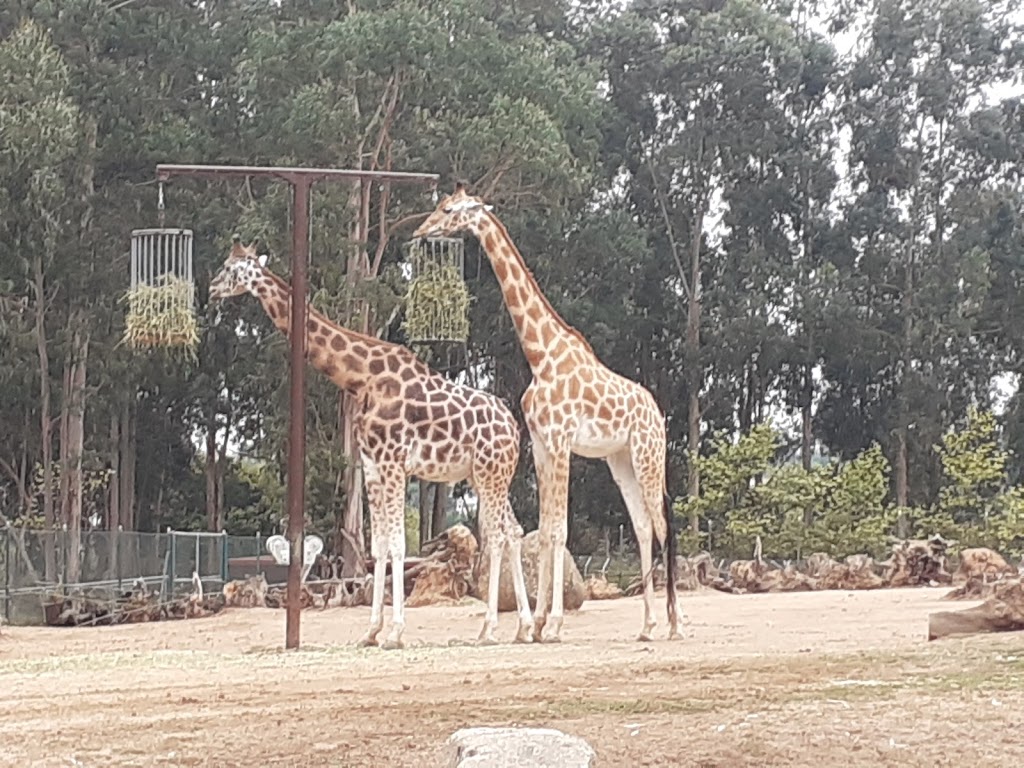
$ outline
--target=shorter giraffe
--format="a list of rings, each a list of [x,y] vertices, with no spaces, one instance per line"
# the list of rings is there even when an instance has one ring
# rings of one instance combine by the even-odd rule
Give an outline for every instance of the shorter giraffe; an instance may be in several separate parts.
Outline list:
[[[306,326],[309,361],[340,388],[357,399],[358,411],[355,428],[369,500],[374,567],[373,596],[369,628],[358,645],[376,645],[382,627],[386,561],[390,557],[394,576],[392,629],[381,648],[401,648],[404,622],[405,497],[407,478],[413,476],[431,481],[453,483],[467,478],[479,497],[479,525],[483,545],[490,549],[490,577],[487,610],[478,642],[493,645],[498,618],[498,589],[502,554],[507,550],[510,558],[519,619],[516,642],[530,642],[533,626],[521,561],[522,530],[513,513],[507,493],[519,459],[520,433],[508,406],[493,395],[447,380],[418,359],[408,348],[339,327],[310,306]],[[256,256],[254,243],[244,247],[236,237],[231,252],[209,287],[211,301],[248,293],[255,296],[278,329],[289,335],[291,286],[266,268],[266,256]]]

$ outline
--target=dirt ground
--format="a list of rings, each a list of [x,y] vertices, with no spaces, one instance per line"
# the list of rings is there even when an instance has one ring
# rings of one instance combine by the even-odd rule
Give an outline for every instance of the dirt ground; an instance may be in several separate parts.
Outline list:
[[[1020,765],[1024,757],[1024,637],[1020,633],[925,643],[927,614],[977,604],[941,601],[944,589],[906,589],[856,593],[838,592],[736,596],[710,592],[683,595],[685,640],[665,641],[664,599],[660,595],[658,641],[644,644],[632,640],[641,625],[641,599],[591,602],[566,618],[562,644],[512,646],[515,615],[502,613],[499,637],[509,645],[473,647],[482,618],[482,604],[408,609],[405,651],[354,648],[368,618],[368,609],[309,610],[302,615],[303,649],[284,653],[284,611],[234,608],[209,619],[96,628],[3,628],[0,632],[0,766],[439,766],[446,736],[464,726],[522,724],[554,727],[585,738],[595,747],[599,766],[869,766]]]

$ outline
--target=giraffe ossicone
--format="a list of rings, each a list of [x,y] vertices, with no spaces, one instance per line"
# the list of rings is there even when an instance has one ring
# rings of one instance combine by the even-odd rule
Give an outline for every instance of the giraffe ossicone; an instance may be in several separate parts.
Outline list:
[[[408,477],[451,483],[467,479],[479,498],[478,516],[482,545],[489,548],[491,579],[480,643],[496,643],[500,568],[503,554],[510,558],[518,611],[517,642],[530,642],[534,626],[523,574],[521,547],[523,531],[512,510],[508,492],[519,459],[520,431],[509,408],[496,396],[450,381],[427,366],[407,348],[341,327],[310,306],[306,325],[308,358],[313,366],[359,403],[355,427],[369,503],[371,526],[371,553],[374,560],[373,597],[369,626],[359,645],[377,645],[382,630],[386,564],[390,558],[393,574],[404,574],[405,547],[405,490]],[[226,261],[209,286],[211,301],[246,294],[254,295],[279,331],[290,335],[291,287],[266,267],[266,255],[257,256],[254,243],[246,247],[237,236]],[[402,648],[405,622],[403,578],[392,579],[392,625],[382,648]]]
[[[651,641],[656,622],[654,618],[652,572],[654,538],[661,545],[666,561],[669,638],[677,638],[680,611],[675,586],[677,565],[671,501],[666,488],[666,430],[664,417],[652,394],[645,387],[609,369],[600,361],[583,335],[558,315],[538,285],[503,223],[481,199],[470,195],[460,182],[451,195],[443,197],[412,237],[449,237],[465,231],[478,239],[490,261],[533,378],[520,400],[531,439],[540,497],[540,553],[534,639],[558,641],[563,620],[564,548],[567,536],[567,514],[570,455],[605,459],[626,504],[639,544],[644,585],[644,621],[638,639]]]

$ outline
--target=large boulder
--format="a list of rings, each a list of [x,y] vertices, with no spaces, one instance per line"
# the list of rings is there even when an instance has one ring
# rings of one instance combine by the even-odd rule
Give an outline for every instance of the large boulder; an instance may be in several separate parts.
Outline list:
[[[524,536],[522,543],[522,561],[525,581],[531,610],[536,608],[539,550],[540,552],[539,531],[534,530]],[[565,610],[576,610],[580,608],[588,595],[586,584],[569,551],[563,547],[565,580],[563,602]],[[498,608],[499,612],[512,612],[517,610],[510,559],[503,556],[500,574]],[[474,596],[486,602],[489,588],[489,551],[483,547],[476,571],[476,592]]]
[[[541,728],[506,728],[476,727],[462,729],[451,735],[447,741],[448,757],[445,764],[450,768],[589,768],[594,764],[595,752],[585,740],[553,729]]]

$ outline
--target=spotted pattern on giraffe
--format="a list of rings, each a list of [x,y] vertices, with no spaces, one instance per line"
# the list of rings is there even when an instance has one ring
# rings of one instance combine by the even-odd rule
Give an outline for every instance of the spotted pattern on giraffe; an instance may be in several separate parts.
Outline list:
[[[312,365],[359,404],[354,426],[369,503],[374,574],[374,590],[369,627],[359,644],[376,645],[383,626],[385,567],[390,557],[394,574],[404,572],[405,544],[405,490],[408,477],[452,483],[467,479],[479,497],[479,523],[484,545],[491,548],[492,568],[499,568],[503,553],[511,559],[519,610],[518,642],[529,642],[533,633],[533,620],[527,598],[520,554],[523,531],[512,510],[507,493],[519,460],[520,440],[519,428],[507,405],[494,395],[451,381],[431,369],[405,347],[352,331],[332,322],[310,306],[306,323],[308,357]],[[257,256],[254,243],[246,247],[236,240],[220,271],[210,284],[211,300],[249,294],[256,297],[275,326],[287,336],[291,326],[291,286],[265,267],[265,257]],[[402,579],[393,584],[391,629],[382,647],[401,648],[405,623]],[[496,577],[478,640],[483,643],[495,643],[498,597]]]
[[[465,232],[477,238],[488,256],[533,378],[520,400],[530,437],[540,496],[540,554],[534,640],[559,640],[563,619],[564,546],[567,536],[569,467],[571,454],[605,460],[623,497],[639,543],[642,573],[650,574],[653,559],[652,542],[655,538],[665,551],[668,572],[667,607],[670,639],[678,637],[679,606],[675,592],[675,543],[666,479],[666,430],[664,416],[651,393],[643,386],[607,368],[598,358],[586,338],[555,311],[526,264],[504,224],[482,200],[469,194],[461,183],[452,194],[444,197],[416,230],[413,237],[449,237]],[[637,639],[651,641],[656,623],[653,607],[653,578],[645,580],[643,627]]]

